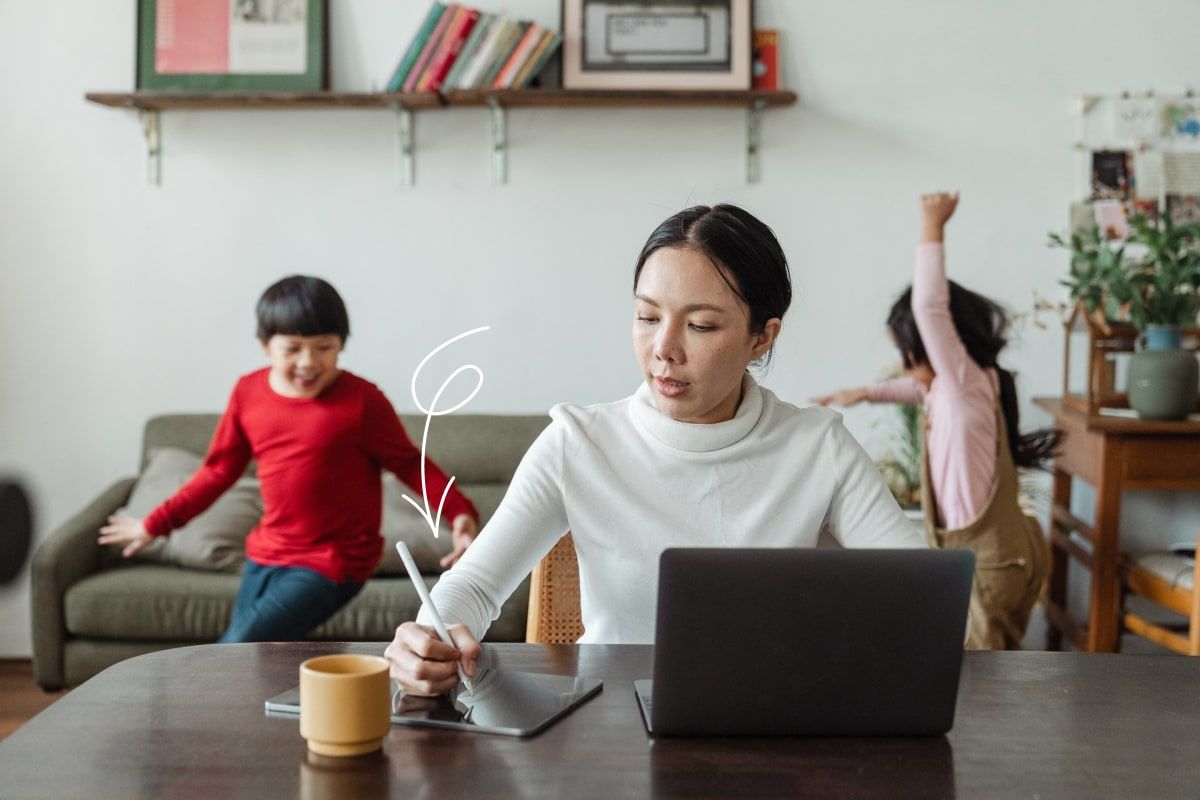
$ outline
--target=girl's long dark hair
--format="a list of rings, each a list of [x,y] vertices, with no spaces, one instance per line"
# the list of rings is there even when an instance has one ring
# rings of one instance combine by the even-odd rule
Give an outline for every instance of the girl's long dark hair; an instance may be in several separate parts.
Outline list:
[[[1016,467],[1046,469],[1046,463],[1058,451],[1064,433],[1051,427],[1022,435],[1019,430],[1019,411],[1014,374],[998,365],[997,357],[1008,342],[1004,334],[1007,323],[1007,315],[1001,306],[987,298],[964,288],[953,281],[949,281],[950,311],[956,331],[971,358],[979,367],[996,369],[999,379],[1000,401],[1007,428],[1009,449]],[[906,369],[929,361],[912,310],[912,286],[906,288],[891,308],[887,324],[897,346],[901,351]]]

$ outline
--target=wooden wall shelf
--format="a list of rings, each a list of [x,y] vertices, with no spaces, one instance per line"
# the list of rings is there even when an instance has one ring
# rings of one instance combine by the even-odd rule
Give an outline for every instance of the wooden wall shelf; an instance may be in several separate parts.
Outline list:
[[[488,106],[494,101],[507,108],[527,107],[594,108],[635,107],[748,107],[761,103],[766,107],[788,106],[796,103],[797,95],[789,91],[621,91],[538,89],[504,90],[453,91],[443,95],[430,92],[416,93],[307,92],[91,92],[84,95],[88,101],[111,107],[145,110],[198,109],[287,109],[388,108],[397,105],[417,110],[456,106]]]
[[[441,108],[443,104],[439,95],[431,93],[393,94],[379,93],[329,92],[165,92],[143,91],[128,93],[91,92],[84,95],[88,101],[109,107],[159,111],[172,110],[293,109],[297,110],[316,109],[388,108],[398,105],[415,110]]]
[[[515,108],[656,108],[703,107],[741,108],[746,110],[746,182],[755,184],[760,178],[760,140],[761,112],[767,108],[789,106],[798,101],[794,91],[648,91],[578,91],[555,89],[457,91],[445,93],[282,92],[88,92],[85,99],[103,106],[137,111],[141,117],[147,148],[149,182],[153,185],[161,184],[161,134],[159,114],[169,110],[235,110],[390,109],[398,116],[402,182],[406,187],[415,184],[414,112],[460,107],[485,107],[491,109],[493,172],[495,183],[507,182],[507,110]]]

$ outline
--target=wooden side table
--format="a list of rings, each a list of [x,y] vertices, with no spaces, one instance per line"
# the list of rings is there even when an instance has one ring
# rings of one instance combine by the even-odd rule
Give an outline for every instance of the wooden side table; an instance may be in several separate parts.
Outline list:
[[[1048,621],[1048,647],[1059,650],[1064,633],[1081,649],[1090,652],[1114,652],[1117,644],[1120,604],[1118,577],[1120,511],[1122,490],[1153,490],[1200,491],[1200,421],[1161,422],[1087,414],[1064,405],[1061,398],[1035,398],[1035,403],[1054,417],[1054,425],[1067,433],[1062,450],[1054,462],[1053,496],[1050,530],[1052,569],[1045,607]],[[1082,625],[1067,614],[1067,558],[1075,558],[1092,572],[1088,618]],[[1071,477],[1079,477],[1096,488],[1095,525],[1089,525],[1070,512]],[[1090,542],[1090,550],[1070,534],[1075,533]]]

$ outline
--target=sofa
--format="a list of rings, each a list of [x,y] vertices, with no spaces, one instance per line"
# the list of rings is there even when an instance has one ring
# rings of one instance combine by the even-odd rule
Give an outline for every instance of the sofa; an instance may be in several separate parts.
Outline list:
[[[117,551],[96,544],[97,532],[109,515],[128,504],[139,476],[128,476],[114,483],[40,544],[31,565],[31,600],[34,679],[46,691],[76,685],[120,660],[160,649],[215,641],[229,622],[240,580],[236,571],[217,571],[123,559]],[[522,456],[549,421],[548,416],[449,415],[436,418],[431,425],[427,453],[477,506],[484,524],[498,506]],[[314,641],[389,641],[400,622],[414,618],[420,603],[407,575],[376,573],[353,601],[309,636]],[[214,414],[174,414],[152,418],[145,426],[139,477],[155,454],[169,448],[203,456],[219,418]],[[486,637],[491,641],[524,641],[529,587],[528,579],[508,601]],[[418,447],[425,422],[424,416],[400,415],[406,429]],[[436,560],[425,576],[427,585],[437,582]]]

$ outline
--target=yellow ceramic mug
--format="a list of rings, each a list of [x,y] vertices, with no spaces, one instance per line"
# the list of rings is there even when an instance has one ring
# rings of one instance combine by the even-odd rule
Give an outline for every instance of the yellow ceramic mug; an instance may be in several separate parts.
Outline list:
[[[390,728],[390,686],[387,660],[377,656],[339,654],[311,658],[300,665],[300,734],[308,743],[309,751],[326,756],[352,756],[366,754],[379,749]]]

